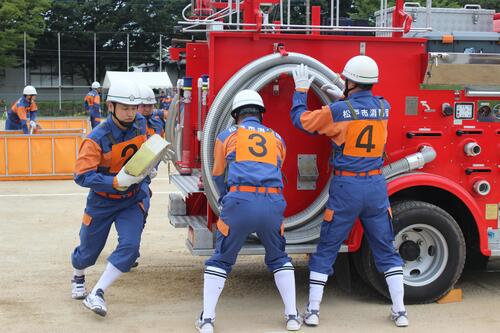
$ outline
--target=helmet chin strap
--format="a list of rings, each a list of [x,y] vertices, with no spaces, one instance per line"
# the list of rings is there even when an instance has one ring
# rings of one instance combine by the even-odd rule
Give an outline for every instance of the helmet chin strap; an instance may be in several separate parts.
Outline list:
[[[135,119],[134,117],[134,120],[130,122],[126,122],[119,120],[116,116],[114,110],[112,113],[112,117],[114,117],[119,124],[124,127],[128,129],[132,127],[134,123]]]
[[[356,85],[352,88],[348,88],[348,79],[346,79],[345,82],[345,88],[343,93],[346,99],[348,98],[348,96],[349,92],[355,89],[356,87]],[[355,84],[357,83],[353,83]]]

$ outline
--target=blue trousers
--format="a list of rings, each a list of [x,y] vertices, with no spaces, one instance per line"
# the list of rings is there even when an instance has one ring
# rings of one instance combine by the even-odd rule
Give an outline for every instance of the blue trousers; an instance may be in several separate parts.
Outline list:
[[[93,115],[90,116],[91,125],[92,129],[93,129],[100,124],[100,120],[99,122],[96,118],[100,118],[99,119],[102,117],[91,116]]]
[[[285,264],[292,261],[285,251],[285,239],[281,232],[281,227],[283,219],[283,214],[286,207],[286,202],[281,194],[248,193],[242,192],[229,192],[222,200],[223,207],[221,213],[220,218],[229,228],[227,236],[223,235],[218,229],[217,235],[215,252],[212,257],[204,263],[208,266],[214,266],[222,269],[229,273],[236,260],[238,254],[250,234],[255,232],[264,246],[266,251],[265,258],[265,262],[269,270],[273,271],[281,267]]]
[[[131,198],[118,200],[104,198],[91,191],[87,200],[87,205],[85,212],[91,219],[89,224],[82,224],[80,231],[80,245],[75,248],[71,256],[73,267],[77,269],[84,269],[95,264],[97,259],[105,245],[108,237],[111,226],[114,222],[118,235],[118,244],[116,248],[107,260],[122,272],[128,272],[139,256],[139,250],[142,233],[145,221],[145,212],[143,206],[143,198],[140,198],[141,192]]]
[[[5,125],[5,129],[8,130],[22,130],[22,124],[20,123],[16,123],[10,120],[9,117],[7,117]]]
[[[347,238],[357,217],[360,218],[368,243],[372,251],[378,271],[384,272],[391,268],[403,265],[399,254],[393,246],[394,234],[389,210],[390,206],[387,193],[386,179],[381,175],[363,177],[352,177],[334,176],[330,185],[329,200],[326,208],[333,210],[333,219],[329,221],[323,221],[321,226],[320,239],[316,252],[311,256],[309,264],[310,271],[331,275],[333,274],[333,267],[340,247]]]

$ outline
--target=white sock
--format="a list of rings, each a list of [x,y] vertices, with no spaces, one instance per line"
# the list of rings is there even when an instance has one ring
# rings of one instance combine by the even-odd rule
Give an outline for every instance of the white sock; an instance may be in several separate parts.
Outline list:
[[[204,273],[204,287],[203,310],[203,319],[208,319],[206,318],[215,319],[215,309],[220,295],[224,287],[225,282],[227,277],[226,271],[220,268],[212,266],[207,266]]]
[[[104,291],[123,274],[122,272],[109,262],[108,263],[105,270],[102,274],[96,285],[94,287],[91,294],[95,294],[98,289],[102,289]]]
[[[328,275],[312,271],[310,272],[309,289],[309,301],[308,310],[319,310],[322,299],[324,288],[328,279]]]
[[[81,269],[75,269],[74,267],[73,276],[81,276],[85,275],[85,271],[84,269],[80,270]]]
[[[387,284],[392,302],[393,303],[392,308],[395,313],[405,311],[404,300],[404,292],[403,271],[401,266],[397,266],[399,267],[394,267],[390,269],[384,273]]]
[[[294,273],[294,266],[289,262],[277,269],[273,272],[276,285],[279,291],[285,306],[285,315],[297,315],[296,300],[295,280]]]

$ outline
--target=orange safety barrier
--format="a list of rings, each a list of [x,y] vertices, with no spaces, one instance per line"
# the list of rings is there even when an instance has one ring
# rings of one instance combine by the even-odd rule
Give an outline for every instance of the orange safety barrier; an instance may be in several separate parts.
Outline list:
[[[74,166],[78,155],[78,149],[85,136],[82,129],[73,129],[74,133],[54,134],[38,134],[34,135],[14,134],[13,131],[9,131],[0,133],[0,181],[5,180],[18,180],[73,179]]]
[[[48,134],[82,134],[82,135],[86,133],[85,129],[73,128],[67,128],[63,129],[39,129],[35,131],[34,135],[43,134],[47,135]],[[16,134],[20,135],[24,134],[22,130],[15,131],[9,130],[10,131],[4,130],[0,130],[0,135],[9,134]]]
[[[40,117],[35,120],[41,127],[43,129],[70,129],[68,128],[75,129],[84,129],[87,134],[91,132],[91,126],[88,118],[68,117],[59,117],[61,118],[56,117],[52,118],[53,117]]]

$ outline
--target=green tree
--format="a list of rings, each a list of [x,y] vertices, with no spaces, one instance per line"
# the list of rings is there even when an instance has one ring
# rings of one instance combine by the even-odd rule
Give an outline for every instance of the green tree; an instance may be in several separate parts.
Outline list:
[[[138,65],[142,63],[158,62],[159,36],[163,35],[163,46],[168,46],[174,31],[174,27],[181,18],[181,11],[191,0],[68,0],[66,1],[54,1],[51,7],[46,14],[47,28],[43,36],[36,45],[38,52],[46,57],[54,56],[57,49],[57,33],[61,33],[62,45],[62,57],[66,65],[76,74],[86,79],[89,84],[93,81],[93,37],[96,32],[98,57],[97,62],[98,66],[97,71],[98,80],[102,80],[106,70],[125,70],[126,37],[129,33],[129,48],[131,52],[130,65]]]
[[[43,32],[45,27],[44,14],[49,7],[51,2],[50,0],[0,0],[0,69],[12,66],[19,64],[21,58],[18,56],[23,54],[24,32],[27,32],[27,45],[32,48],[38,36]]]

